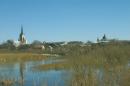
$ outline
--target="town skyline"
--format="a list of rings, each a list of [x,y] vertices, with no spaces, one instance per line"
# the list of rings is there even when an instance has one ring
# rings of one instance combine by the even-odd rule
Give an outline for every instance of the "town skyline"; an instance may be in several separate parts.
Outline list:
[[[105,34],[105,33],[100,35],[100,37],[98,36],[99,37],[95,37],[95,40],[91,40],[91,39],[83,41],[84,40],[63,40],[57,41],[59,40],[55,41],[50,41],[42,40],[34,39],[28,42],[29,39],[26,39],[26,34],[25,33],[27,32],[24,32],[24,29],[22,24],[21,27],[18,34],[19,34],[17,38],[17,39],[12,38],[6,39],[3,41],[0,42],[4,42],[8,40],[13,40],[15,42],[21,42],[19,41],[23,42],[24,43],[24,40],[26,45],[28,43],[26,42],[31,43],[35,41],[48,42],[60,42],[65,41],[63,42],[75,41],[79,41],[86,42],[90,41],[93,42],[97,42],[97,40],[99,40],[103,38],[105,36],[107,40],[130,40],[130,39],[122,39],[113,37],[109,37],[111,36]],[[22,40],[23,40],[23,41],[22,41]]]

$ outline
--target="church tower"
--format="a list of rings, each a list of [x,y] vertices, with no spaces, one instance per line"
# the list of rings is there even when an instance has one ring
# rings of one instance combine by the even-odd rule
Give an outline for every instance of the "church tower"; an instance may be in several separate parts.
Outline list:
[[[20,42],[20,46],[21,45],[27,44],[27,41],[23,32],[23,26],[21,26],[21,33],[20,33],[18,41]]]

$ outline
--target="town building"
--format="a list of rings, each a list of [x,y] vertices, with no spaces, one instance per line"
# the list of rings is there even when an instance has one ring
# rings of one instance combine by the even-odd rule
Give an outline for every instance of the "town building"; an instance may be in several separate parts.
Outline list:
[[[110,42],[110,39],[107,38],[105,34],[104,35],[102,38],[102,39],[97,38],[97,43],[105,43]]]
[[[19,47],[19,46],[27,44],[27,41],[23,31],[23,26],[21,26],[21,31],[19,35],[19,37],[17,41],[14,41],[14,45],[15,47]]]
[[[23,31],[23,26],[21,26],[21,33],[20,33],[18,41],[19,41],[20,45],[24,45],[27,44],[27,41]]]

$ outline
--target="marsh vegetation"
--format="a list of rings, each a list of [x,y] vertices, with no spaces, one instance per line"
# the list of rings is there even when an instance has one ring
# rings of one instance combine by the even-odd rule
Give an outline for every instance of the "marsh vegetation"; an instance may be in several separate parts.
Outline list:
[[[29,72],[32,75],[36,73],[40,73],[35,77],[34,81],[32,80],[34,86],[130,86],[130,52],[129,54],[130,48],[130,43],[128,42],[111,42],[107,43],[95,43],[97,44],[92,43],[91,45],[89,44],[75,43],[77,44],[70,43],[66,45],[58,46],[56,46],[53,50],[53,51],[48,49],[40,52],[43,53],[47,52],[47,53],[56,55],[58,56],[44,56],[43,54],[23,53],[4,53],[0,54],[0,64],[3,65],[8,63],[9,64],[17,63],[19,64],[20,74],[22,78],[17,80],[17,83],[25,82],[27,83],[27,80],[25,80],[23,75],[27,75],[22,72],[25,68],[25,66],[28,71],[28,68],[35,73]],[[4,79],[0,81],[3,83],[6,83],[5,86],[13,86],[7,84],[12,84],[12,80]],[[47,73],[52,76],[56,77],[52,79],[47,79],[44,74],[45,74]],[[26,67],[28,64],[29,66],[28,62],[33,62],[33,65]],[[58,77],[59,75],[58,80],[55,80],[57,75]],[[42,80],[44,83],[40,84]],[[25,85],[24,83],[23,86],[27,86],[27,84]],[[60,74],[62,74],[62,79],[61,76]],[[33,77],[28,76],[32,78]]]
[[[130,43],[126,42],[111,42],[107,43],[103,43],[93,44],[90,46],[87,45],[83,46],[77,44],[75,45],[71,44],[60,47],[59,47],[52,53],[59,53],[64,56],[61,56],[63,57],[58,59],[64,59],[64,62],[60,63],[53,64],[41,65],[38,67],[41,71],[42,68],[43,70],[48,69],[65,69],[69,71],[71,70],[72,72],[73,77],[71,77],[71,81],[69,83],[70,86],[128,86],[130,85],[129,81],[130,81],[130,59],[130,52],[129,54],[130,48]]]

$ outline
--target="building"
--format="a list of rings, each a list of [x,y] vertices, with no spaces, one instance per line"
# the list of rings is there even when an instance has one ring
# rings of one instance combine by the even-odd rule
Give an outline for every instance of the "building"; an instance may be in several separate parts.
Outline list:
[[[14,41],[14,46],[16,47],[20,47],[18,46],[27,44],[27,41],[23,31],[23,26],[21,26],[21,31],[19,35],[19,37],[17,41]]]
[[[21,32],[19,36],[19,39],[18,40],[20,45],[24,45],[27,44],[27,41],[23,31],[23,26],[21,26]]]
[[[107,38],[105,34],[104,35],[102,38],[102,39],[97,38],[97,43],[105,43],[110,42],[110,39]]]

